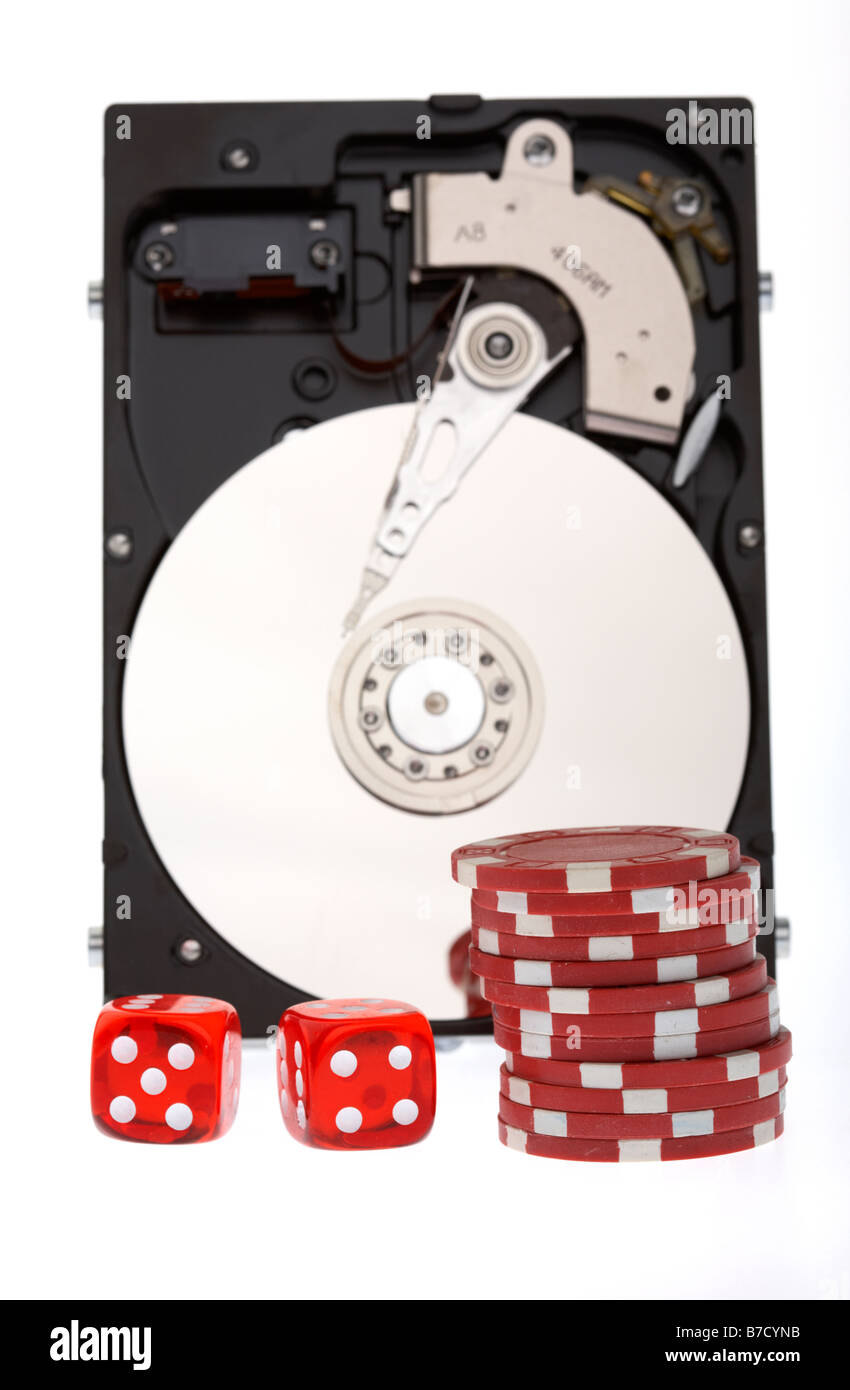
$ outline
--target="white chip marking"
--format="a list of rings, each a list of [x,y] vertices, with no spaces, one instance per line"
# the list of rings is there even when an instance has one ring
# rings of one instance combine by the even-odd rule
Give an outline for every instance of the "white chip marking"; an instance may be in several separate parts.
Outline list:
[[[568,1133],[566,1113],[534,1108],[533,1117],[534,1132],[546,1136],[566,1138]]]
[[[775,1093],[779,1090],[779,1074],[778,1069],[759,1075],[758,1083],[759,1099]]]
[[[685,930],[695,930],[700,928],[700,917],[698,908],[678,908],[670,907],[667,911],[659,914],[659,932],[661,933]]]
[[[126,1034],[115,1038],[112,1043],[110,1050],[112,1058],[120,1064],[129,1064],[136,1059],[138,1052],[138,1046],[133,1038]]]
[[[525,1009],[520,1009],[520,1029],[526,1032],[553,1035],[553,1026],[551,1013]]]
[[[335,1122],[337,1129],[344,1133],[354,1133],[360,1129],[363,1119],[361,1112],[356,1107],[345,1107],[339,1110],[335,1117]]]
[[[726,1080],[737,1080],[755,1077],[759,1076],[759,1054],[751,1051],[742,1051],[737,1053],[727,1054],[718,1054],[726,1060]]]
[[[699,961],[697,955],[689,955],[666,958],[659,958],[657,965],[657,982],[661,983],[693,979],[697,976]]]
[[[165,1121],[169,1128],[181,1132],[189,1128],[193,1121],[193,1113],[187,1104],[177,1102],[169,1106],[165,1113]]]
[[[696,1006],[700,1007],[730,1001],[731,995],[728,977],[708,977],[701,980],[696,981],[694,985],[694,998]]]
[[[622,1089],[623,1081],[622,1068],[620,1064],[612,1063],[580,1063],[581,1085],[586,1088],[597,1089]]]
[[[619,1149],[619,1161],[638,1161],[661,1160],[661,1139],[644,1139],[642,1140],[620,1140],[618,1145]]]
[[[514,981],[517,984],[541,986],[552,986],[552,976],[551,963],[545,960],[537,961],[516,960],[513,967]]]
[[[623,1114],[655,1114],[666,1113],[668,1106],[668,1092],[663,1089],[637,1089],[622,1091]]]
[[[656,1037],[676,1037],[693,1034],[700,1031],[699,1015],[696,1008],[661,1011],[654,1013],[654,1032]]]
[[[549,1010],[554,1013],[575,1014],[590,1014],[590,991],[586,989],[568,988],[553,988],[548,991]]]
[[[168,1049],[168,1063],[176,1070],[185,1070],[191,1067],[195,1059],[195,1053],[190,1045],[183,1043],[175,1043]]]
[[[388,1060],[391,1067],[396,1070],[403,1070],[410,1066],[412,1061],[412,1054],[411,1049],[403,1045],[396,1045],[390,1051],[388,1055]]]
[[[753,1134],[754,1146],[759,1146],[771,1141],[776,1137],[776,1120],[772,1119],[753,1126]]]
[[[525,893],[497,891],[497,902],[499,911],[511,914],[526,914],[528,910],[528,899]]]
[[[527,1136],[525,1132],[506,1125],[506,1147],[522,1152],[526,1152],[527,1140]]]
[[[554,937],[553,923],[551,916],[543,915],[530,915],[522,913],[515,915],[515,930],[517,935],[528,937]]]
[[[531,1106],[531,1101],[530,1086],[528,1082],[522,1079],[511,1076],[508,1082],[508,1090],[509,1098],[516,1103],[528,1105]]]
[[[745,921],[736,921],[726,925],[725,939],[727,944],[732,945],[741,944],[749,938],[750,934],[751,924]]]
[[[488,929],[480,928],[478,932],[478,949],[489,954],[500,955],[499,949],[498,934]]]
[[[402,1099],[395,1103],[392,1109],[392,1114],[394,1119],[399,1125],[406,1126],[410,1125],[418,1118],[419,1112],[419,1106],[411,1099]]]
[[[595,961],[622,960],[630,960],[634,958],[633,941],[631,935],[625,936],[601,936],[588,938],[588,960]]]
[[[612,892],[611,871],[610,863],[603,861],[587,861],[568,866],[566,870],[566,883],[567,891],[580,893],[593,892]]]
[[[674,1060],[698,1057],[697,1034],[690,1034],[674,1034],[667,1036],[656,1035],[653,1039],[653,1060]]]
[[[139,1084],[144,1092],[149,1095],[158,1095],[164,1090],[167,1084],[167,1079],[164,1073],[158,1068],[148,1068],[142,1073]]]
[[[704,876],[710,879],[729,874],[731,871],[729,850],[719,848],[704,848],[706,867]],[[688,858],[687,852],[683,851],[681,857]]]
[[[123,1124],[130,1122],[134,1118],[136,1111],[135,1104],[130,1097],[119,1095],[110,1102],[109,1109],[110,1116],[116,1123]]]
[[[674,890],[669,887],[652,888],[632,890],[630,894],[632,910],[633,914],[638,915],[655,913],[666,914],[675,910]]]
[[[481,856],[460,860],[457,864],[457,880],[459,884],[474,889],[478,887],[477,874],[478,865],[502,864],[502,858],[494,856]]]
[[[714,1111],[710,1109],[702,1111],[680,1112],[671,1114],[672,1134],[673,1138],[707,1135],[714,1134]]]
[[[551,1054],[551,1047],[549,1037],[538,1033],[529,1032],[521,1035],[521,1052],[523,1056],[550,1058]]]
[[[354,1074],[357,1068],[358,1063],[356,1055],[352,1051],[343,1049],[332,1054],[330,1061],[330,1068],[335,1075],[346,1078]]]

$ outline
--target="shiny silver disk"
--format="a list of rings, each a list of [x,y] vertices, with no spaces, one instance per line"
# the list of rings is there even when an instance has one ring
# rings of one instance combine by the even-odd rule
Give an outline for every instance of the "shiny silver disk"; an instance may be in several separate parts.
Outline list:
[[[217,931],[258,964],[318,996],[383,995],[410,1000],[436,1019],[465,1014],[464,992],[449,979],[448,949],[468,925],[468,894],[450,879],[450,851],[459,843],[537,827],[647,822],[726,827],[738,796],[749,737],[749,696],[744,651],[729,599],[706,554],[674,509],[631,468],[579,436],[523,414],[513,418],[426,527],[346,649],[339,634],[410,426],[412,406],[357,412],[290,437],[240,470],[202,506],[168,550],[149,586],[132,634],[123,695],[124,746],[134,794],[152,842],[178,888]],[[502,642],[503,665],[480,666],[476,675],[485,703],[480,725],[466,672],[428,681],[378,640],[386,620],[427,628],[429,616],[479,615],[483,641]],[[456,787],[479,788],[460,809]]]

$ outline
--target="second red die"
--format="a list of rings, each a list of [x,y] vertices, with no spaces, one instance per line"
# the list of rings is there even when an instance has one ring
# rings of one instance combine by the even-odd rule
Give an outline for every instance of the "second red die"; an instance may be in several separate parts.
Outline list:
[[[283,1118],[289,1132],[301,1142],[326,1148],[357,1149],[396,1147],[416,1142],[426,1136],[433,1124],[436,1102],[436,1067],[434,1041],[427,1018],[411,1005],[388,999],[343,999],[315,1001],[295,1006],[284,1012],[278,1032],[277,1086]]]

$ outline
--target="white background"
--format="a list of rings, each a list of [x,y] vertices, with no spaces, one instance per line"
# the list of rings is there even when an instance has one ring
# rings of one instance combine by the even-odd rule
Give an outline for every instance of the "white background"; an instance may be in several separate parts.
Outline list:
[[[839,0],[794,4],[741,1],[718,12],[650,0],[524,7],[385,3],[368,5],[174,4],[167,10],[81,2],[42,13],[19,6],[6,21],[8,63],[3,90],[3,436],[4,759],[3,1090],[4,1291],[12,1297],[501,1298],[848,1296],[846,1022],[848,812],[847,807],[848,390],[848,10]],[[794,920],[794,954],[781,970],[783,1016],[795,1035],[785,1139],[760,1151],[698,1163],[618,1166],[549,1163],[504,1151],[495,1137],[497,1051],[472,1043],[440,1060],[441,1103],[433,1136],[411,1150],[343,1155],[305,1150],[286,1135],[277,1113],[270,1054],[249,1048],[238,1124],[222,1142],[178,1149],[123,1145],[99,1136],[88,1114],[88,1052],[100,981],[85,965],[85,928],[100,919],[100,327],[85,320],[85,281],[100,275],[102,110],[111,102],[425,97],[433,91],[480,91],[485,96],[748,95],[757,105],[760,263],[776,273],[776,313],[762,319],[778,910]]]

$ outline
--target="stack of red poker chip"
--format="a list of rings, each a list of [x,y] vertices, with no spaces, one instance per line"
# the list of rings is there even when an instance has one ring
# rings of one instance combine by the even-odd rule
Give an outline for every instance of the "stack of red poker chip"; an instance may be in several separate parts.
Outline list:
[[[506,1146],[542,1156],[603,1161],[686,1158],[729,1153],[758,1146],[782,1134],[787,1062],[791,1054],[791,1035],[779,1022],[777,989],[757,951],[759,871],[756,861],[741,857],[738,839],[727,833],[662,826],[629,826],[534,832],[463,846],[452,854],[453,877],[472,889],[470,968],[492,1010],[495,1038],[507,1054],[500,1078],[499,1137]]]

